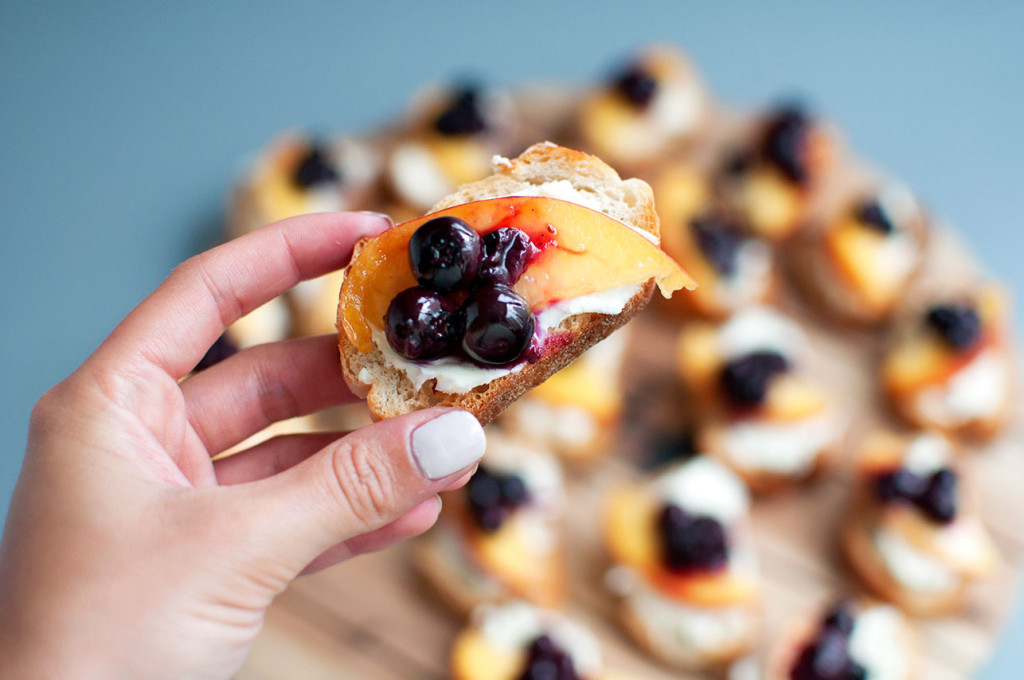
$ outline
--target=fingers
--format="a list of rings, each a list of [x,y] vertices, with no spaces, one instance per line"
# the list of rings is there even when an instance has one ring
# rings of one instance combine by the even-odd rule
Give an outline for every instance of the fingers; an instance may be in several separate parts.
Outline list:
[[[320,555],[302,571],[303,575],[316,572],[357,555],[379,551],[404,540],[420,535],[433,526],[439,515],[442,506],[440,497],[435,495],[424,501],[396,520],[372,532],[355,537],[333,547]]]
[[[385,216],[362,213],[326,213],[290,218],[255,231],[191,258],[181,265],[117,327],[96,354],[121,360],[141,359],[162,369],[176,379],[186,375],[228,325],[255,308],[289,289],[302,280],[313,278],[344,266],[350,257],[354,245],[361,238],[378,234],[391,224]]]
[[[186,379],[180,386],[185,397],[189,422],[210,453],[217,454],[276,421],[310,413],[356,399],[347,387],[340,371],[336,336],[320,336],[285,341],[252,347]]]
[[[333,546],[384,527],[432,496],[463,478],[484,453],[485,439],[482,427],[472,415],[460,410],[434,408],[389,419],[361,429],[330,444],[315,455],[284,472],[252,484],[230,487],[241,491],[239,515],[247,517],[248,531],[254,533],[251,548],[263,552],[248,558],[284,564],[296,574]]]
[[[224,486],[248,483],[269,477],[289,469],[312,456],[341,437],[343,433],[333,432],[303,433],[278,436],[226,458],[213,462],[218,484]]]

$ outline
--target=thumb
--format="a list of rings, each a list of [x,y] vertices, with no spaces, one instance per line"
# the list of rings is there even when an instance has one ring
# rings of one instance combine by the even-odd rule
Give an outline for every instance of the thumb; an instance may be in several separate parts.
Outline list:
[[[253,555],[254,560],[270,560],[297,573],[329,547],[389,524],[435,494],[446,489],[480,460],[487,444],[483,429],[474,416],[462,410],[433,408],[390,419],[360,429],[337,440],[307,460],[282,473],[249,485],[246,513],[253,540],[250,545],[261,554]]]

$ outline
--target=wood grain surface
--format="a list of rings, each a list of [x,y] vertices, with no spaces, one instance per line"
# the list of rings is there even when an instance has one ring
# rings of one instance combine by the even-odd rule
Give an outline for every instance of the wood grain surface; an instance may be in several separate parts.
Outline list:
[[[243,680],[447,678],[447,653],[461,622],[427,593],[411,568],[409,545],[399,545],[299,580],[273,604],[248,662],[238,677]],[[851,428],[840,464],[821,478],[790,491],[755,500],[752,518],[764,581],[767,645],[788,620],[803,616],[832,596],[863,593],[838,552],[837,529],[851,491],[849,461],[853,446],[870,427],[891,422],[876,392],[875,369],[882,342],[878,334],[827,325],[791,299],[781,303],[810,333],[822,374],[851,415]],[[672,671],[648,659],[620,632],[613,615],[615,603],[601,581],[608,564],[598,537],[598,514],[605,489],[620,480],[636,477],[664,440],[685,426],[689,413],[669,367],[679,323],[649,308],[634,323],[627,360],[628,418],[609,458],[594,468],[569,474],[569,530],[572,595],[568,610],[588,624],[602,640],[607,664],[622,677],[658,679],[700,677]],[[969,678],[988,657],[1012,605],[1024,547],[1024,434],[1020,412],[1007,432],[987,447],[971,449],[968,461],[981,488],[982,514],[1004,559],[994,578],[976,588],[969,606],[960,616],[920,622],[920,679]],[[975,275],[965,250],[945,232],[933,241],[925,279],[939,277],[947,282]]]

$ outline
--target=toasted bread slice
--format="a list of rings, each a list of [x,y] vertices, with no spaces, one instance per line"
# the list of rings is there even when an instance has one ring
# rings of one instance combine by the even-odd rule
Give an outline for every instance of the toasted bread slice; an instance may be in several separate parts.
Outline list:
[[[470,411],[483,423],[489,422],[526,391],[567,365],[594,344],[628,321],[648,303],[656,284],[664,282],[651,278],[636,284],[636,290],[617,314],[583,313],[569,316],[553,329],[545,329],[571,339],[543,352],[539,357],[526,362],[515,372],[504,372],[493,380],[461,393],[440,391],[435,377],[417,385],[402,368],[391,362],[378,345],[358,347],[346,326],[345,307],[346,288],[351,278],[347,276],[339,306],[339,344],[343,374],[355,393],[366,397],[371,412],[378,418],[387,418],[419,409],[440,405],[457,407]],[[659,239],[659,224],[650,187],[638,179],[622,180],[614,170],[595,157],[548,143],[533,146],[512,161],[496,157],[493,176],[464,186],[434,207],[435,212],[473,202],[509,196],[539,196],[558,198],[590,208],[625,225],[628,238],[635,239],[637,233],[656,245]],[[666,294],[681,287],[692,287],[692,281],[673,263],[672,281],[661,287]],[[358,262],[363,243],[358,246],[351,266]]]

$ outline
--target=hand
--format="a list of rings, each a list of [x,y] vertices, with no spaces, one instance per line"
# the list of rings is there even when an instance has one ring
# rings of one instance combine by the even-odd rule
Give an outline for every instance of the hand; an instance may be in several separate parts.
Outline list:
[[[13,499],[0,553],[0,676],[15,678],[230,678],[242,664],[272,599],[298,575],[421,533],[435,522],[440,506],[437,492],[464,484],[484,449],[484,434],[474,417],[460,410],[432,409],[381,422],[348,434],[285,435],[215,463],[210,458],[275,421],[354,400],[342,381],[335,337],[305,338],[251,348],[182,381],[228,324],[299,282],[344,266],[357,239],[379,233],[390,224],[386,217],[368,214],[325,214],[293,218],[257,231],[188,260],[126,318],[78,370],[42,398],[32,412],[26,459]]]

